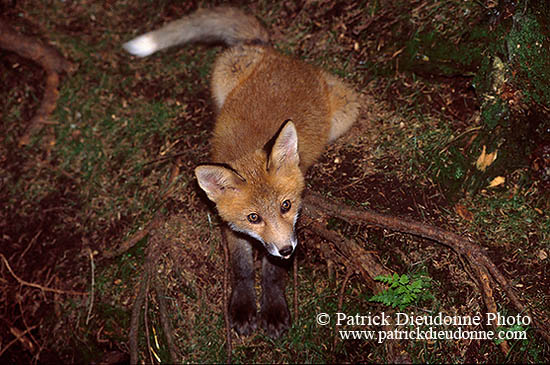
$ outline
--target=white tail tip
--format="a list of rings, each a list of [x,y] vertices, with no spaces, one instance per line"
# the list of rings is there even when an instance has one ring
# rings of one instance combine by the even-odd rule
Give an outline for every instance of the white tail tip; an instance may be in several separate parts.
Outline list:
[[[123,43],[123,48],[130,53],[136,56],[141,57],[145,57],[150,55],[157,51],[157,46],[153,38],[150,34],[144,34],[124,44]]]

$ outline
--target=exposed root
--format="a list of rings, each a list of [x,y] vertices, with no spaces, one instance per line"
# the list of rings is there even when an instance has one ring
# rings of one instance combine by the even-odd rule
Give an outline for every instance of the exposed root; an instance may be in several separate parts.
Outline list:
[[[223,251],[224,251],[224,264],[223,287],[223,306],[225,326],[226,338],[226,363],[231,365],[232,355],[232,345],[231,328],[229,318],[228,300],[229,296],[229,273],[230,269],[229,258],[229,251],[227,238],[223,229],[219,231],[221,231]]]
[[[344,299],[345,289],[349,280],[353,274],[353,270],[348,270],[344,279],[340,290],[338,304],[337,308],[337,312],[341,312],[342,311],[343,303]],[[334,350],[336,347],[338,335],[338,328],[336,325],[334,328],[333,347]]]
[[[377,293],[385,289],[384,285],[372,279],[377,276],[389,273],[389,270],[385,269],[379,262],[373,253],[366,251],[354,242],[346,239],[336,232],[326,229],[317,219],[320,217],[310,210],[302,217],[308,227],[316,233],[328,241],[334,243],[336,249],[340,254],[346,258],[346,261],[352,264],[353,270],[358,272],[365,281],[368,287]],[[326,255],[332,255],[327,250],[323,250]],[[342,261],[342,260],[335,257],[335,261]]]
[[[493,297],[493,291],[491,287],[491,282],[488,271],[483,265],[470,265],[476,273],[476,276],[479,282],[479,286],[481,290],[481,293],[487,309],[491,313],[497,313],[497,308],[496,303]],[[510,349],[510,345],[504,339],[499,345],[504,355],[507,355]],[[496,324],[494,324],[493,327],[495,331],[497,331]]]
[[[59,74],[66,72],[73,72],[74,66],[68,61],[55,49],[51,46],[44,44],[37,39],[25,36],[16,32],[17,31],[0,19],[0,48],[17,53],[19,56],[32,60],[40,65],[46,71],[46,80],[44,94],[40,105],[34,116],[27,125],[25,132],[19,141],[19,146],[29,144],[30,137],[44,125],[49,123],[47,119],[55,108],[59,94],[58,90],[59,82]]]
[[[168,312],[168,306],[163,292],[160,284],[158,278],[155,280],[156,284],[154,285],[157,296],[159,307],[160,318],[161,322],[168,346],[169,351],[171,359],[171,363],[178,363],[178,358],[177,351],[175,346],[173,334],[173,329]]]
[[[473,269],[488,311],[496,314],[496,307],[491,284],[498,284],[504,291],[517,311],[530,315],[533,320],[533,325],[542,336],[550,343],[550,332],[546,327],[543,321],[535,320],[536,318],[518,298],[509,282],[492,262],[476,244],[456,234],[437,227],[378,213],[363,209],[352,208],[323,197],[316,193],[308,191],[304,198],[304,215],[307,224],[326,239],[334,243],[354,265],[355,269],[359,271],[369,286],[374,284],[372,280],[376,271],[377,260],[373,260],[373,256],[353,242],[345,239],[335,232],[327,230],[319,221],[331,217],[337,217],[346,221],[351,224],[361,223],[374,225],[428,239],[448,247],[463,257]],[[509,345],[505,343],[500,348],[506,353],[509,349]],[[376,285],[372,288],[376,291]]]
[[[347,269],[347,272],[340,293],[338,305],[339,312],[343,304],[344,291],[348,281],[352,274],[358,272],[365,282],[376,294],[388,288],[383,284],[373,279],[377,276],[391,274],[391,270],[384,267],[373,253],[366,250],[354,242],[347,239],[337,232],[326,229],[318,220],[323,217],[311,210],[302,216],[308,228],[326,240],[333,243],[335,247],[322,246],[323,254],[336,262],[342,262]],[[387,341],[385,346],[388,357],[395,363],[411,363],[410,358],[406,352],[402,350],[401,346],[398,342],[392,341]],[[384,330],[390,332],[394,329],[392,325],[387,326],[383,326]],[[336,348],[337,333],[335,333],[333,347]],[[310,218],[314,215],[315,219]]]
[[[143,305],[147,294],[147,290],[149,283],[149,270],[145,270],[143,274],[139,292],[134,302],[131,319],[130,328],[129,338],[130,352],[130,364],[138,364],[138,352],[139,348],[138,346],[139,324],[140,320],[141,309]]]
[[[414,235],[439,243],[455,251],[471,268],[488,312],[496,314],[497,308],[493,293],[495,286],[500,286],[508,296],[512,304],[520,312],[531,315],[515,293],[511,285],[494,264],[475,243],[443,229],[362,209],[354,208],[332,201],[312,192],[307,192],[304,198],[302,221],[302,225],[333,244],[321,246],[322,253],[329,260],[346,264],[347,270],[340,292],[338,308],[342,308],[346,286],[352,275],[358,274],[376,294],[386,288],[384,284],[374,280],[375,276],[391,274],[391,270],[383,266],[374,252],[368,251],[352,240],[347,239],[339,233],[326,228],[326,220],[332,217],[342,219],[351,224],[371,224],[391,230]],[[154,275],[155,259],[148,257],[144,276],[132,313],[130,340],[131,363],[137,363],[138,359],[137,334],[139,329],[139,319],[144,303],[150,276]],[[223,303],[226,339],[226,363],[232,363],[232,338],[228,308],[229,286],[229,254],[226,237],[222,234],[222,246],[224,253]],[[160,308],[162,325],[166,334],[172,360],[176,360],[176,351],[173,341],[169,336],[172,332],[162,294],[157,292]],[[385,344],[389,360],[397,362],[410,362],[410,358],[398,342],[392,341]],[[147,227],[129,239],[133,245],[166,219],[160,216],[155,218]],[[298,312],[297,262],[294,261],[294,316],[297,321]],[[543,322],[532,317],[535,328],[548,340],[548,335]],[[503,341],[500,345],[502,352],[509,353],[510,345]],[[393,331],[391,327],[384,326],[384,331]],[[333,346],[336,347],[336,335]],[[154,233],[151,241],[155,240]]]
[[[293,302],[294,321],[298,321],[298,260],[297,255],[294,255],[293,262],[293,283],[294,289]]]
[[[149,290],[149,286],[150,280],[147,280],[147,283],[145,291],[145,300],[143,316],[145,329],[145,334],[147,345],[147,352],[149,356],[149,362],[150,364],[154,364],[152,351],[151,341],[150,343],[149,321],[148,314],[149,294],[148,296]]]

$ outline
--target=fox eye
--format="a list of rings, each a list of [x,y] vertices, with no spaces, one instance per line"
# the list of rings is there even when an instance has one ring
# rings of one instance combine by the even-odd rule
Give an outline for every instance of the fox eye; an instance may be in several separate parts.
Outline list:
[[[248,221],[251,223],[256,224],[260,223],[262,219],[261,218],[257,213],[250,213],[247,217]]]
[[[286,199],[288,200],[283,201],[280,208],[282,213],[285,213],[289,211],[291,207],[291,203],[290,200]]]

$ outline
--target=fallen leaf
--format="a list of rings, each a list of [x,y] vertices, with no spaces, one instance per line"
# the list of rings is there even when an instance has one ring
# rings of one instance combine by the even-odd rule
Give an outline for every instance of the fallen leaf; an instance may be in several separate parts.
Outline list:
[[[489,188],[492,188],[500,185],[504,183],[505,182],[505,178],[501,176],[497,176],[499,177],[495,177],[491,182],[490,181]]]
[[[545,250],[544,249],[540,249],[542,250],[539,250],[538,254],[538,258],[542,261],[546,260],[548,257],[548,256]]]
[[[497,157],[497,150],[496,150],[491,153],[486,153],[486,146],[484,145],[482,149],[482,151],[476,162],[476,166],[478,170],[483,171],[495,161]]]

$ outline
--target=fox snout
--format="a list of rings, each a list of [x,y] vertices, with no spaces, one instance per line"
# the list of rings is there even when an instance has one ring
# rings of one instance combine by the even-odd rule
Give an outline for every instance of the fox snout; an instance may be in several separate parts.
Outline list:
[[[282,258],[287,258],[293,253],[293,249],[294,250],[292,246],[285,246],[285,247],[279,250],[280,255],[284,257]]]
[[[293,232],[291,239],[286,242],[282,244],[277,244],[269,242],[261,241],[264,245],[269,253],[273,256],[278,257],[284,259],[289,259],[292,255],[297,245],[297,240]]]

